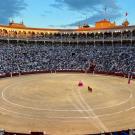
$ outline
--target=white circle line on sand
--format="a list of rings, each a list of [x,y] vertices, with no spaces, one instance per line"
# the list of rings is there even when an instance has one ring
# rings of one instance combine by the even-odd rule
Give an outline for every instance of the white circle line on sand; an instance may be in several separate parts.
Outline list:
[[[63,109],[65,110],[59,109],[46,109],[36,108],[29,106],[30,107],[26,106],[25,106],[18,104],[14,103],[10,101],[6,98],[5,99],[4,92],[9,88],[11,87],[9,86],[10,87],[6,87],[6,88],[2,90],[1,96],[4,101],[10,104],[20,107],[24,108],[29,109],[40,111],[56,111],[60,112],[61,111],[65,112],[66,111],[67,112],[72,111],[70,112],[74,112],[78,111],[76,112],[81,111],[90,111],[88,110],[75,110],[77,109],[73,110],[69,110]],[[12,84],[12,86],[13,86],[13,85]]]
[[[106,109],[114,107],[119,106],[128,102],[133,96],[131,91],[129,90],[128,90],[130,93],[127,99],[117,104],[111,106],[105,107],[101,107],[93,108],[93,110],[97,110]]]
[[[111,115],[115,115],[115,114],[123,113],[124,112],[135,108],[135,106],[131,107],[131,108],[122,111],[116,112],[115,113],[110,113],[110,114],[109,113],[108,114],[103,114],[103,115],[96,115],[100,117],[104,117],[104,116],[111,116]],[[56,118],[57,119],[58,118],[58,119],[62,119],[65,118],[65,119],[68,119],[68,117],[53,117],[53,118],[52,117],[48,117],[53,119],[53,118]],[[18,113],[19,112],[11,111],[11,110],[8,110],[6,109],[6,111],[9,111],[13,113]],[[15,84],[13,84],[6,87],[7,88],[7,87],[11,87],[12,85],[15,85]],[[23,113],[19,113],[20,115],[25,115]],[[84,111],[84,110],[76,110],[76,111]],[[85,118],[86,119],[87,117],[80,117],[80,118]],[[72,118],[73,119],[74,117],[69,117],[69,118]],[[31,116],[26,114],[27,116]],[[32,119],[35,119],[35,118],[32,118]],[[4,107],[3,109],[5,109]],[[70,111],[69,109],[68,111]],[[33,115],[31,115],[33,117]],[[133,97],[131,96],[131,97]],[[86,110],[86,111],[88,111]],[[79,117],[78,118],[79,119]],[[33,79],[34,80],[34,79]],[[29,81],[30,81],[30,80]],[[2,109],[2,108],[1,109]]]
[[[20,115],[21,119],[23,116],[23,118],[36,119],[38,120],[50,118],[48,119],[75,119],[73,120],[78,119],[84,119],[95,118],[94,116],[90,116],[86,117],[88,116],[80,117],[46,117],[39,119],[41,118],[37,118],[33,115],[26,114],[14,111],[6,109],[2,107],[0,107],[0,109],[2,109],[3,110],[11,113]],[[132,106],[131,108],[121,111],[118,112],[105,114],[101,115],[98,115],[95,117],[99,116],[97,117],[101,117],[110,116],[122,113],[127,111],[134,108]],[[135,109],[135,106],[134,107]]]
[[[22,118],[26,118],[35,119],[41,120],[42,119],[48,119],[46,118],[53,119],[77,119],[78,118],[79,119],[83,119],[94,118],[96,117],[91,116],[93,117],[88,116],[87,118],[87,116],[81,117],[45,117],[43,118],[43,117],[40,119],[41,118],[37,118],[33,115],[26,114],[14,111],[6,109],[7,108],[0,107],[1,110],[4,110],[4,113],[6,111],[11,113],[20,115],[20,117],[24,116],[26,116]],[[101,117],[110,116],[118,114],[125,112],[127,112],[130,108],[122,111],[121,111],[113,113],[108,114],[110,113],[103,115],[105,114],[101,115],[96,115],[99,117]],[[132,109],[132,106],[131,108]],[[16,118],[16,115],[15,116]]]
[[[82,110],[83,109],[77,110],[78,109],[72,110],[69,109],[69,110],[64,109],[66,110],[56,109],[44,109],[31,107],[25,106],[18,104],[12,102],[6,99],[4,95],[5,90],[7,90],[10,86],[9,87],[7,86],[4,90],[3,88],[2,95],[2,99],[8,103],[10,104],[24,108],[35,110],[40,111],[56,111],[60,112],[61,111],[65,112],[66,111],[76,112],[83,111],[85,112],[90,111],[88,112],[92,111],[90,109],[86,109]],[[129,99],[124,101],[126,102],[123,102],[123,104],[129,101],[129,100],[131,98],[132,98],[132,92],[129,97],[131,97],[130,98],[127,98]],[[105,107],[101,108],[101,109],[105,109],[107,107],[103,108]],[[13,83],[12,86],[14,86]],[[95,110],[97,109],[92,109]],[[115,107],[114,105],[113,107]],[[117,107],[117,104],[116,105]],[[110,107],[109,106],[109,108],[110,108]]]
[[[36,118],[34,117],[36,116],[32,115],[21,113],[14,111],[6,109],[2,107],[0,107],[1,109],[9,112],[12,113],[22,115],[19,117],[25,116],[25,118],[28,117],[26,118],[33,119],[38,119],[39,120],[43,119],[43,118],[39,119],[41,118]],[[77,118],[73,117],[48,117],[44,118],[45,120],[46,118],[53,119],[78,119],[76,118],[81,119],[86,119],[90,118],[90,116],[88,117],[75,117]],[[132,107],[128,109],[121,111],[113,113],[104,114],[102,115],[98,115],[95,117],[99,116],[98,117],[110,116],[122,113],[135,108],[135,106],[133,107]],[[91,118],[94,118],[92,115]]]
[[[16,114],[15,117],[18,115],[20,115],[20,117],[25,116],[23,118],[37,119],[39,120],[44,119],[86,119],[90,118],[85,116],[83,117],[43,117],[45,118],[41,117],[43,118],[38,118],[33,115],[22,113],[10,110],[6,109],[7,108],[0,107],[1,110],[4,110],[4,114],[6,110],[7,112],[11,113]]]
[[[61,112],[61,111],[65,112],[69,111],[74,112],[82,111],[83,110],[71,109],[72,110],[68,109],[70,110],[63,109],[65,110],[61,109],[46,109],[48,108],[45,109],[28,106],[25,106],[20,104],[14,103],[8,100],[4,95],[4,94],[8,89],[8,88],[12,87],[16,85],[16,83],[13,84],[6,87],[2,90],[2,95],[1,95],[3,100],[6,102],[15,106],[17,106],[28,109],[40,111],[52,111]],[[93,108],[93,110],[99,110],[106,109],[114,107],[119,106],[126,103],[130,100],[131,97],[132,99],[132,93],[129,89],[130,94],[128,98],[125,100],[117,104],[111,106],[105,107],[101,107]],[[83,111],[85,112],[89,111],[89,112],[92,110],[88,109],[84,109]],[[36,79],[31,79],[33,80],[28,80],[28,82],[34,80]]]

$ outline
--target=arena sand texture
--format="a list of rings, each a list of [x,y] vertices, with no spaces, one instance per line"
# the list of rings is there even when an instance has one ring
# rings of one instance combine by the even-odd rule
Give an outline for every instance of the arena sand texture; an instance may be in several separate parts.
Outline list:
[[[135,128],[135,81],[131,81],[131,85],[127,84],[127,79],[118,77],[98,75],[86,74],[71,74],[60,73],[56,74],[44,74],[32,75],[17,77],[2,79],[0,81],[0,128],[3,128],[8,131],[28,133],[30,131],[45,131],[49,134],[56,135],[77,135],[91,133],[95,133],[103,131],[111,131],[131,128]],[[85,84],[83,88],[78,87],[78,83],[80,80]],[[93,88],[93,93],[88,92],[87,87],[89,86]]]

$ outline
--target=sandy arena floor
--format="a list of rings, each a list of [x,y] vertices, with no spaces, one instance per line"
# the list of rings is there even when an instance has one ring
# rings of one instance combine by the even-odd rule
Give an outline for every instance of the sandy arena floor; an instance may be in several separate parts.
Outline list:
[[[93,133],[104,131],[109,131],[125,129],[131,128],[135,128],[135,81],[132,81],[130,85],[127,84],[127,79],[123,78],[107,76],[100,75],[82,74],[64,74],[44,74],[24,76],[4,79],[0,79],[0,128],[4,128],[8,131],[24,132],[35,131],[45,131],[49,134],[58,135],[65,135]],[[84,87],[80,89],[77,85],[80,79],[84,82]],[[90,85],[93,89],[93,93],[89,93],[87,89]]]

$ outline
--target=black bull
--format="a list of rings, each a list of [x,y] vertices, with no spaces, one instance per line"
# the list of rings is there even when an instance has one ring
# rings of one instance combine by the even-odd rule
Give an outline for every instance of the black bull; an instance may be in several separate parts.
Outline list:
[[[88,91],[91,92],[93,91],[91,87],[88,86]]]

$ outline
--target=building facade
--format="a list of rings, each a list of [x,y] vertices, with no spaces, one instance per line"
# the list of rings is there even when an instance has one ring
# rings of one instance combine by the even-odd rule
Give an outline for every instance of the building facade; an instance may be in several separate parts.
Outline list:
[[[98,22],[96,22],[95,27],[90,27],[89,25],[85,26],[87,25],[82,26],[77,29],[59,29],[39,28],[31,28],[24,25],[23,22],[19,24],[19,23],[10,22],[9,25],[0,25],[0,39],[3,40],[13,40],[20,41],[26,40],[24,41],[29,41],[40,42],[38,41],[47,42],[53,42],[53,43],[57,42],[63,44],[63,43],[84,44],[96,45],[97,44],[103,45],[108,44],[113,44],[111,45],[119,44],[123,45],[124,44],[134,45],[135,43],[135,26],[129,26],[129,22],[126,20],[122,25],[118,26],[116,24],[105,19]]]

